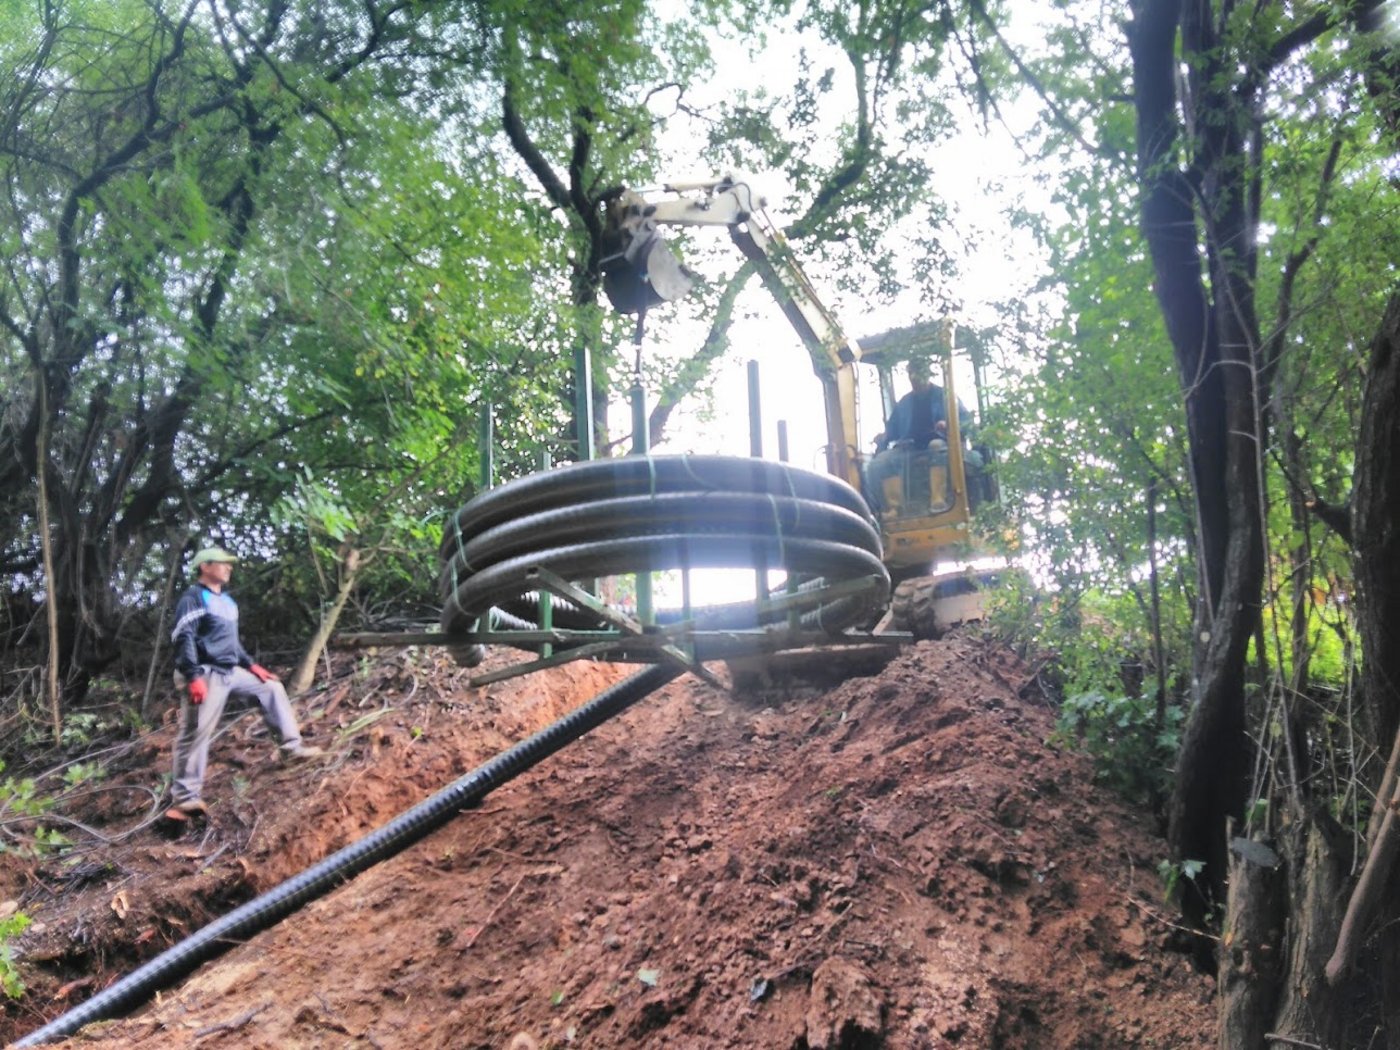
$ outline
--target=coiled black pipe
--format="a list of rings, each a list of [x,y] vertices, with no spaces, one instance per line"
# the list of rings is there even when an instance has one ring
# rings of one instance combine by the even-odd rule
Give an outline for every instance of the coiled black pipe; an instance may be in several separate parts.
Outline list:
[[[388,824],[211,923],[82,1004],[15,1042],[14,1047],[35,1046],[73,1034],[83,1025],[124,1013],[233,945],[264,930],[368,868],[406,849],[449,821],[463,809],[476,804],[494,790],[672,680],[681,672],[671,665],[655,665],[629,677],[397,817]]]
[[[831,581],[874,577],[884,588],[860,600],[841,599],[809,615],[813,623],[837,632],[886,603],[890,578],[882,562],[879,534],[862,497],[835,477],[760,459],[716,456],[672,456],[593,461],[528,476],[474,498],[451,518],[442,542],[442,628],[448,634],[467,634],[493,606],[529,620],[530,569],[547,569],[567,579],[695,567],[759,567],[786,570],[793,578],[818,577]],[[555,625],[587,629],[601,625],[590,611],[564,606],[556,610]],[[727,620],[735,627],[752,614],[751,602]]]
[[[878,536],[870,520],[850,510],[828,502],[762,493],[701,492],[667,492],[654,495],[626,496],[548,510],[516,518],[465,535],[455,562],[460,570],[475,571],[530,550],[544,537],[556,545],[618,535],[643,536],[683,532],[698,535],[754,531],[817,536],[869,549],[878,545]]]
[[[530,475],[478,495],[462,507],[445,528],[442,550],[444,557],[452,554],[459,536],[469,536],[504,521],[556,507],[575,506],[600,498],[682,491],[760,493],[833,502],[867,518],[871,512],[860,494],[836,477],[762,459],[714,455],[636,456],[577,463]]]

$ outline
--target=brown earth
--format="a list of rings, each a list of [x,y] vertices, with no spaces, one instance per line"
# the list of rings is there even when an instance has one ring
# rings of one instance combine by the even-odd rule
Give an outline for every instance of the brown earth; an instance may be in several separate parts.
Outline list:
[[[1054,718],[1014,656],[971,632],[905,649],[880,675],[776,693],[728,693],[683,677],[499,790],[431,836],[223,955],[127,1018],[90,1027],[83,1035],[109,1047],[318,1048],[774,1047],[779,1048],[1202,1048],[1214,1045],[1213,985],[1176,952],[1155,864],[1166,852],[1143,816],[1094,786],[1088,760],[1047,744]],[[213,919],[361,836],[633,671],[583,662],[478,689],[441,656],[405,652],[369,665],[344,657],[344,675],[303,703],[309,739],[334,753],[319,767],[278,767],[260,726],[245,718],[215,744],[208,823],[175,833],[149,822],[172,738],[169,725],[105,757],[110,776],[67,815],[113,843],[70,827],[74,853],[36,863],[5,855],[0,888],[36,921],[16,948],[29,992],[8,1010],[0,1036],[12,1040],[51,1019]],[[487,667],[519,658],[494,652]]]

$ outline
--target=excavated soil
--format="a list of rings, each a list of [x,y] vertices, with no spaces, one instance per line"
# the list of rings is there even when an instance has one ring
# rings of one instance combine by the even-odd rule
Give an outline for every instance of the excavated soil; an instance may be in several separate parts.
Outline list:
[[[213,961],[126,1018],[91,1026],[73,1042],[117,1048],[508,1048],[661,1046],[794,1048],[1204,1048],[1214,1045],[1213,984],[1178,953],[1155,867],[1165,850],[1144,816],[1094,786],[1088,760],[1048,744],[1054,717],[1012,654],[973,633],[906,648],[879,674],[819,687],[732,693],[683,677],[505,786],[440,830]],[[302,702],[309,739],[333,751],[318,767],[280,767],[254,719],[240,720],[215,744],[208,823],[176,832],[152,822],[152,789],[169,766],[170,724],[105,756],[110,776],[69,814],[75,852],[37,862],[0,856],[3,893],[36,920],[15,951],[29,991],[8,1009],[0,1036],[12,1040],[68,1009],[215,918],[363,835],[635,670],[583,662],[476,689],[442,655],[407,652],[370,662],[344,658],[343,675]],[[517,658],[493,652],[488,668]]]

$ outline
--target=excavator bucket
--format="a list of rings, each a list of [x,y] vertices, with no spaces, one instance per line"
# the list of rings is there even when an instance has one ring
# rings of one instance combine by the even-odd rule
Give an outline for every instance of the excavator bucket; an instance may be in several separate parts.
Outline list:
[[[614,251],[604,257],[602,264],[605,291],[615,310],[623,314],[638,313],[658,304],[682,298],[688,294],[693,284],[692,276],[671,251],[660,234],[653,229],[644,229],[634,232],[619,230],[619,240],[626,239],[626,244],[617,244]]]

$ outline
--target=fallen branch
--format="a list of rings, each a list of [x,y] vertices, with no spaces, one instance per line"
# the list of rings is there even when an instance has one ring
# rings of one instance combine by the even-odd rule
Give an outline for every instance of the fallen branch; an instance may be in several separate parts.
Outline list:
[[[515,882],[500,901],[492,908],[485,919],[472,934],[463,947],[463,951],[470,950],[480,936],[490,925],[501,908],[511,897],[530,873],[520,875]]]
[[[230,1020],[201,1028],[194,1033],[194,1038],[198,1039],[213,1034],[228,1031],[234,1031],[246,1025],[260,1013],[267,1008],[269,1004],[263,1004],[244,1013]]]

